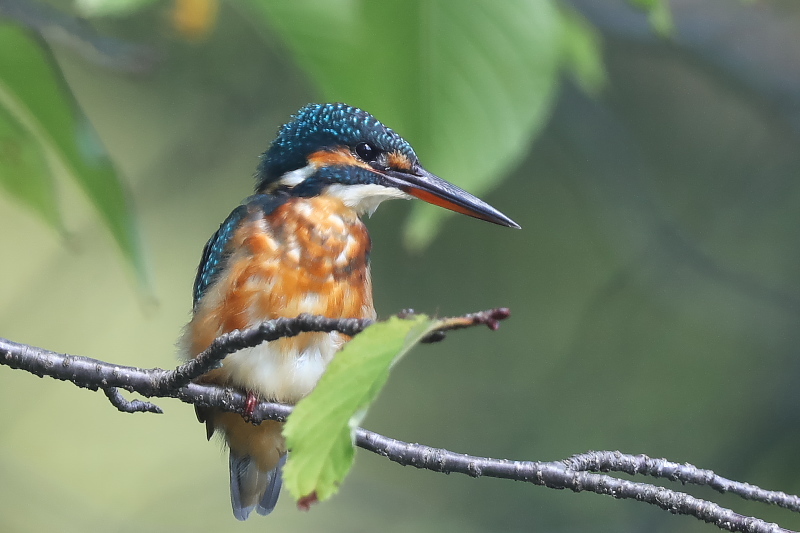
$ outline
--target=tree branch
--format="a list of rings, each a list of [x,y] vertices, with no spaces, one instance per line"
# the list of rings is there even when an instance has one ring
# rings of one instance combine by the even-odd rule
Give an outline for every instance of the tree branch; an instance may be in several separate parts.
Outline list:
[[[118,388],[114,387],[107,387],[103,389],[110,402],[121,412],[129,413],[140,412],[149,412],[159,414],[163,414],[163,410],[155,404],[139,400],[134,400],[130,401],[124,398]]]
[[[644,455],[628,455],[620,452],[594,451],[576,455],[564,461],[565,465],[572,470],[599,472],[622,472],[632,475],[641,474],[680,482],[707,486],[721,493],[733,493],[744,499],[757,501],[782,507],[800,513],[800,497],[777,491],[768,491],[750,484],[738,482],[716,475],[713,471],[701,469],[689,464],[680,464],[661,459],[654,459]]]
[[[619,479],[605,473],[612,472],[649,476],[710,487],[722,493],[729,492],[746,499],[779,506],[800,513],[800,497],[730,480],[688,464],[680,464],[643,455],[630,455],[610,451],[588,452],[560,461],[514,461],[465,455],[438,448],[404,442],[358,428],[354,436],[355,444],[399,464],[446,473],[460,473],[475,477],[488,476],[527,482],[552,488],[594,492],[622,499],[633,499],[655,505],[672,513],[689,515],[725,530],[746,533],[776,533],[789,531],[756,518],[744,516],[710,501],[697,498],[685,493],[649,484]],[[268,321],[252,328],[221,335],[203,354],[173,370],[147,369],[117,365],[85,357],[57,353],[0,338],[0,364],[42,376],[69,381],[78,386],[94,390],[102,389],[113,405],[123,412],[162,412],[158,406],[141,400],[125,400],[118,388],[151,397],[175,397],[186,403],[244,413],[247,399],[241,391],[191,382],[196,378],[218,365],[227,354],[265,342],[306,332],[339,332],[353,337],[372,323],[361,319],[333,319],[302,314],[298,318]],[[428,336],[428,343],[442,340],[445,331],[483,324],[495,329],[508,314],[508,309],[496,309],[443,320],[441,328]],[[292,411],[291,406],[262,401],[249,416],[256,423],[268,419],[284,421]]]
[[[707,500],[700,499],[684,493],[648,484],[623,480],[603,474],[590,473],[585,470],[594,469],[591,464],[580,460],[583,456],[603,458],[606,471],[621,471],[633,474],[655,472],[674,469],[680,473],[676,477],[656,475],[674,480],[694,479],[696,483],[714,486],[712,480],[725,480],[732,492],[746,498],[768,503],[776,503],[779,499],[793,500],[791,504],[782,506],[795,511],[800,498],[724,479],[707,470],[701,470],[691,465],[678,465],[663,459],[653,459],[643,455],[634,456],[613,452],[588,452],[563,461],[544,462],[530,461],[514,461],[458,454],[450,451],[396,440],[359,428],[356,442],[358,446],[383,456],[402,465],[446,473],[460,473],[475,477],[485,476],[523,481],[556,489],[567,489],[577,492],[589,491],[622,499],[633,499],[655,505],[672,513],[689,515],[728,531],[758,533],[790,531],[759,519],[741,515]],[[631,459],[650,464],[650,472],[640,472],[627,468]],[[756,489],[745,496],[738,490],[744,487]]]

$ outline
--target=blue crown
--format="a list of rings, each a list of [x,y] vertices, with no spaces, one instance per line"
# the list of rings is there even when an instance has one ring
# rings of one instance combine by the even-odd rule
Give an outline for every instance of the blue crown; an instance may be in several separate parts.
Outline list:
[[[411,146],[398,134],[365,111],[342,103],[331,104],[310,104],[300,109],[280,130],[278,136],[264,154],[256,172],[257,190],[278,179],[287,172],[307,166],[307,156],[315,151],[342,146],[353,147],[359,143],[365,142],[384,152],[397,151],[408,157],[410,161],[417,161],[417,157]]]

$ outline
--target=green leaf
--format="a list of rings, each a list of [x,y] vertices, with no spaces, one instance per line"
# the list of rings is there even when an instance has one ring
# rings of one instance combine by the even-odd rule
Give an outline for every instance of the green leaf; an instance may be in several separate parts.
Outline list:
[[[46,49],[26,32],[11,24],[0,24],[0,106],[8,123],[16,124],[17,143],[29,145],[26,157],[31,158],[38,151],[44,158],[36,165],[40,174],[46,166],[50,174],[67,176],[81,187],[102,217],[125,256],[133,265],[141,280],[146,283],[146,271],[135,219],[122,183],[95,134],[73,101],[65,83]],[[52,195],[52,187],[46,192],[50,178],[37,174],[40,184],[29,183],[27,188],[39,190],[38,195]],[[33,195],[27,195],[25,201],[34,206]],[[36,206],[53,201],[38,199]],[[28,161],[28,169],[33,173],[34,164]],[[42,207],[36,207],[37,211],[42,212]]]
[[[283,474],[283,483],[297,500],[313,494],[321,502],[334,494],[353,464],[354,454],[353,433],[360,423],[370,405],[382,388],[394,363],[436,326],[437,322],[421,315],[408,319],[391,318],[387,321],[374,324],[348,342],[335,357],[311,394],[299,402],[285,424],[284,433],[290,453]]]
[[[478,195],[497,185],[526,152],[534,135],[541,129],[554,102],[562,58],[562,18],[554,0],[474,0],[389,0],[380,2],[364,0],[297,0],[290,2],[265,2],[253,0],[248,4],[281,36],[297,60],[315,81],[325,101],[342,101],[365,108],[405,137],[415,147],[426,168]],[[406,234],[408,244],[418,248],[430,242],[439,222],[448,212],[416,202]]]
[[[78,11],[85,17],[102,17],[106,16],[115,17],[127,16],[143,8],[155,3],[157,0],[75,0],[75,5]]]
[[[657,33],[663,37],[668,37],[674,33],[674,24],[670,7],[667,0],[629,0],[630,4],[642,10],[647,11],[648,15],[648,19],[651,26]]]
[[[602,55],[601,36],[583,15],[571,8],[565,7],[561,9],[564,30],[563,43],[566,67],[570,70],[580,86],[587,94],[596,95],[607,85],[607,75],[603,65]]]
[[[0,183],[7,192],[34,210],[63,235],[65,231],[58,209],[54,184],[44,159],[44,155],[35,139],[2,107],[0,107]]]

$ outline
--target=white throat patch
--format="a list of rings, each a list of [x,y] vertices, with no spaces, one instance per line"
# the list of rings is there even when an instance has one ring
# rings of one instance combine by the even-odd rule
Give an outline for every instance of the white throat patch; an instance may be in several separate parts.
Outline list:
[[[412,197],[399,189],[376,184],[332,184],[326,188],[326,194],[339,199],[347,206],[356,211],[359,215],[365,213],[371,216],[382,201],[390,199],[412,199]]]
[[[371,216],[382,201],[390,199],[411,199],[411,196],[396,188],[375,184],[332,184],[325,189],[326,194],[339,199],[348,207],[354,210],[360,215],[365,213]],[[277,185],[291,188],[298,186],[315,173],[319,167],[311,163],[303,167],[286,173],[277,181]]]
[[[278,184],[291,188],[297,186],[309,177],[318,169],[314,164],[309,164],[304,167],[283,174],[278,181]]]

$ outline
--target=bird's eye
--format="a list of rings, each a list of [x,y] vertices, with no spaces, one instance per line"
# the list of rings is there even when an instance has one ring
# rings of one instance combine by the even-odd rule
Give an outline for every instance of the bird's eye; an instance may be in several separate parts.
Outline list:
[[[355,151],[359,158],[360,158],[364,161],[369,162],[375,161],[379,155],[379,151],[369,143],[360,143],[355,147]]]

